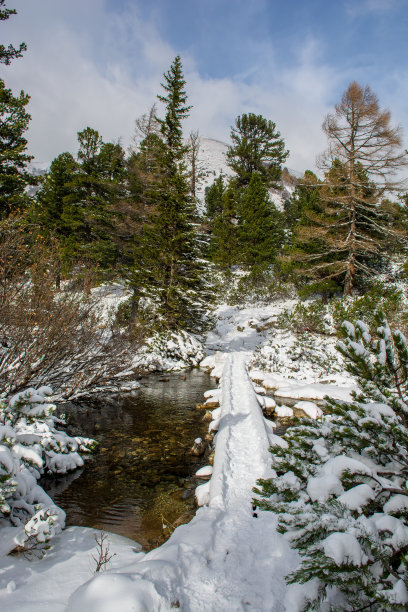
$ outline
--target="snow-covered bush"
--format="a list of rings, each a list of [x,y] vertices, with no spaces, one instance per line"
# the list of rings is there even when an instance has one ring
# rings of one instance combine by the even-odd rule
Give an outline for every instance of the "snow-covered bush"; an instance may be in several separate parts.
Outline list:
[[[365,323],[344,324],[346,339],[338,346],[348,362],[348,370],[358,377],[361,390],[352,403],[328,400],[329,414],[319,422],[308,420],[289,430],[272,450],[274,477],[260,482],[257,492],[263,499],[256,501],[260,507],[278,514],[281,533],[285,533],[302,558],[300,566],[287,578],[290,585],[287,604],[291,610],[407,610],[408,545],[408,352],[406,339],[400,331],[391,332],[387,322],[383,319],[378,322],[376,337],[372,337]]]
[[[83,465],[83,459],[78,452],[89,452],[95,444],[93,440],[79,437],[70,437],[64,432],[56,429],[56,425],[63,422],[53,414],[56,406],[46,399],[51,393],[51,388],[43,386],[37,390],[30,388],[13,396],[7,403],[0,403],[0,532],[7,526],[8,540],[6,546],[0,546],[0,554],[6,554],[16,547],[27,549],[40,545],[47,541],[64,526],[65,514],[36,482],[43,473],[65,473]],[[15,528],[10,530],[10,525]]]
[[[196,336],[185,331],[173,332],[168,331],[154,334],[151,338],[147,339],[144,346],[136,355],[133,360],[132,367],[151,372],[165,370],[167,371],[176,370],[198,365],[205,357],[205,352],[202,344]]]
[[[321,379],[341,373],[343,369],[342,359],[335,347],[336,343],[335,338],[322,337],[316,334],[298,336],[290,332],[276,331],[270,340],[256,349],[249,363],[249,369],[258,369],[268,372],[275,372],[285,376],[295,377],[299,380],[317,381]]]

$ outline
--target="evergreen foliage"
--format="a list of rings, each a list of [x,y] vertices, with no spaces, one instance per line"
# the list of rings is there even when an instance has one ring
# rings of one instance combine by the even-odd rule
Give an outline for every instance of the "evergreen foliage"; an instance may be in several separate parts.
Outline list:
[[[124,152],[120,144],[104,143],[98,131],[88,128],[78,133],[79,149],[76,161],[70,153],[63,153],[54,160],[42,187],[38,194],[35,210],[35,217],[45,232],[56,237],[60,244],[60,256],[63,267],[67,270],[79,259],[86,259],[102,270],[107,270],[114,267],[118,258],[118,252],[114,236],[114,220],[116,213],[116,202],[123,193],[126,170]]]
[[[36,203],[31,213],[34,222],[38,224],[43,234],[50,238],[56,238],[59,245],[59,256],[63,268],[69,269],[75,250],[76,238],[72,231],[72,210],[67,214],[67,202],[72,192],[71,184],[78,169],[78,164],[72,155],[66,152],[59,155],[53,162],[42,186],[37,195]]]
[[[226,189],[224,182],[223,176],[220,174],[211,186],[206,189],[205,197],[206,209],[206,214],[209,220],[213,220],[215,216],[221,213],[223,209],[223,196]]]
[[[27,165],[33,157],[26,153],[27,141],[24,136],[31,118],[26,109],[30,97],[21,90],[19,97],[14,96],[11,90],[6,88],[4,81],[0,79],[0,217],[5,218],[12,212],[26,207],[29,199],[25,191],[27,186],[35,184],[36,180],[27,170]]]
[[[319,186],[321,182],[312,171],[306,170],[303,175],[302,179],[298,180],[292,198],[285,204],[284,214],[285,226],[292,231],[296,228],[298,232],[303,225],[309,225],[309,212],[315,211],[319,210]],[[296,242],[295,237],[291,242]]]
[[[238,224],[237,213],[238,205],[236,199],[237,192],[233,188],[229,187],[223,192],[221,200],[221,209],[215,214],[212,226],[212,234],[210,244],[210,254],[213,261],[225,269],[239,262]]]
[[[52,392],[49,387],[42,386],[37,390],[30,388],[11,397],[7,404],[0,402],[0,518],[17,528],[15,537],[10,539],[10,549],[30,550],[37,549],[40,553],[46,543],[64,527],[65,513],[56,506],[37,482],[42,474],[64,474],[83,465],[83,460],[79,452],[89,452],[95,445],[95,441],[85,438],[68,436],[65,432],[56,429],[57,423],[64,423],[54,415],[56,406],[50,402],[48,397]]]
[[[7,48],[2,44],[0,44],[0,62],[6,65],[10,64],[11,60],[16,58],[21,57],[23,52],[26,51],[27,47],[25,43],[20,43],[19,47],[15,48],[11,43]],[[8,9],[5,4],[6,0],[0,0],[0,21],[6,20],[12,15],[16,14],[16,9]]]
[[[231,130],[231,139],[233,143],[226,155],[228,164],[237,173],[237,183],[239,187],[248,185],[253,172],[258,172],[267,187],[277,187],[277,182],[281,177],[281,166],[289,154],[279,132],[276,129],[276,124],[260,115],[249,113],[236,117],[235,126]]]
[[[187,117],[191,107],[186,105],[187,97],[180,57],[177,56],[168,72],[164,74],[164,82],[162,86],[167,95],[157,97],[166,105],[165,119],[157,119],[160,125],[161,143],[156,143],[154,150],[154,175],[150,176],[145,195],[147,207],[143,231],[134,236],[132,263],[130,269],[130,283],[134,291],[135,309],[142,313],[144,302],[141,298],[153,300],[153,310],[158,316],[155,324],[172,329],[183,327],[188,330],[196,330],[201,327],[203,307],[199,294],[203,288],[202,281],[202,265],[198,259],[195,225],[195,213],[184,164],[187,147],[183,144],[182,129],[182,120]]]
[[[324,181],[320,181],[310,172],[298,186],[295,193],[295,200],[302,208],[299,220],[294,228],[290,246],[287,250],[287,267],[295,272],[299,281],[306,283],[303,294],[317,291],[327,296],[340,290],[349,295],[350,256],[351,249],[353,253],[353,287],[357,286],[361,288],[368,278],[383,268],[390,215],[379,205],[379,193],[374,184],[369,182],[366,174],[361,165],[356,164],[354,171],[359,184],[354,185],[353,205],[350,204],[350,195],[348,187],[348,168],[336,158],[325,176]]]
[[[303,610],[404,610],[408,602],[407,579],[408,555],[408,496],[406,484],[408,473],[408,352],[406,339],[400,331],[391,332],[385,319],[379,318],[375,337],[364,323],[344,324],[346,338],[338,347],[348,361],[347,370],[357,376],[361,390],[351,403],[327,400],[328,413],[321,421],[303,420],[295,427],[288,430],[283,438],[276,437],[271,449],[274,477],[260,482],[261,489],[256,491],[264,498],[255,502],[262,508],[278,514],[280,532],[285,533],[301,557],[301,565],[287,579],[303,598]]]
[[[268,192],[258,172],[253,172],[249,183],[243,192],[239,207],[239,229],[240,257],[243,264],[250,266],[266,267],[274,261],[277,253],[282,244],[283,238],[282,216],[274,205],[269,200]]]

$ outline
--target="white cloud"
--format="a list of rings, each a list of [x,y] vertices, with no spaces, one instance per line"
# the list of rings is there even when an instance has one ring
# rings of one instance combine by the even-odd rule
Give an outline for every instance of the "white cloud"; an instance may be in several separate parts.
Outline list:
[[[23,88],[31,95],[30,109],[32,120],[28,136],[31,150],[39,163],[50,160],[63,151],[77,151],[76,132],[89,125],[98,130],[106,141],[121,139],[124,147],[130,143],[134,128],[134,120],[149,109],[160,90],[163,72],[168,69],[177,51],[161,38],[153,21],[142,20],[135,1],[130,5],[125,13],[107,13],[104,0],[35,0],[14,0],[18,15],[6,22],[10,38],[15,43],[25,39],[29,48],[23,59],[17,60],[5,70],[6,84],[16,90]],[[245,112],[256,112],[274,120],[291,153],[287,165],[299,170],[313,168],[316,155],[324,149],[326,144],[321,128],[324,117],[339,99],[343,90],[354,77],[327,65],[324,59],[324,50],[314,38],[309,38],[298,48],[296,60],[288,67],[278,65],[271,42],[259,41],[250,53],[257,57],[250,72],[230,78],[216,79],[202,76],[196,69],[195,57],[188,55],[182,56],[190,103],[195,106],[186,124],[186,130],[199,129],[201,135],[226,140],[236,116]]]
[[[397,6],[401,4],[401,0],[355,0],[351,2],[347,2],[346,7],[347,13],[353,18],[361,15],[385,13],[394,10]]]

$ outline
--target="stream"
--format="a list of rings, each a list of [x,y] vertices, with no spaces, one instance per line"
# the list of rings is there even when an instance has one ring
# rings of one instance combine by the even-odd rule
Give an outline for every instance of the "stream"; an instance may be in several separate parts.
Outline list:
[[[159,545],[171,534],[175,522],[187,522],[194,514],[194,488],[199,482],[192,476],[206,461],[206,457],[194,457],[189,452],[196,437],[205,437],[209,425],[202,422],[204,411],[195,409],[195,404],[203,402],[203,393],[214,385],[214,381],[204,370],[194,370],[162,375],[151,375],[141,380],[141,389],[134,393],[111,398],[101,397],[88,404],[74,405],[67,411],[68,433],[97,439],[99,444],[95,453],[87,459],[83,468],[63,477],[42,479],[42,485],[53,499],[67,514],[66,524],[91,527],[117,533],[133,539],[140,543],[146,551]]]

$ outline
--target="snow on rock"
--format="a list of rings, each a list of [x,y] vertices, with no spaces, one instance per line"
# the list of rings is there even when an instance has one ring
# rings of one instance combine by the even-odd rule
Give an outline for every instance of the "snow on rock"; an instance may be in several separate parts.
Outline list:
[[[210,500],[210,483],[208,482],[197,486],[195,490],[195,495],[198,507],[199,506],[208,505],[208,504]]]
[[[276,405],[275,410],[277,417],[284,418],[289,418],[293,417],[293,409],[287,406],[283,405]]]
[[[349,387],[340,387],[336,385],[316,383],[312,384],[291,383],[290,385],[282,385],[277,388],[275,392],[275,398],[312,401],[318,401],[322,402],[326,396],[337,400],[352,401],[351,393],[353,389]]]
[[[169,610],[169,607],[157,592],[153,584],[148,580],[129,574],[113,574],[103,573],[81,586],[71,597],[68,605],[67,612],[111,612],[115,611],[126,612],[157,612]]]
[[[231,168],[227,165],[226,154],[230,145],[222,141],[209,138],[201,137],[198,153],[198,167],[200,176],[196,193],[198,202],[198,209],[202,214],[205,210],[205,189],[212,185],[214,181],[221,173],[227,179],[235,174]],[[284,174],[280,185],[281,189],[269,189],[269,196],[272,202],[276,205],[279,210],[283,211],[285,201],[290,198],[294,190],[294,179],[299,173],[288,169]]]
[[[223,352],[218,351],[214,354],[206,357],[200,362],[200,367],[210,371],[212,376],[217,379],[221,378],[225,363],[228,357],[228,352],[223,353]]]
[[[302,410],[307,416],[313,419],[317,419],[323,415],[323,411],[313,402],[307,401],[300,401],[295,404],[293,408]]]
[[[274,399],[270,397],[266,396],[257,395],[257,400],[261,407],[268,409],[268,408],[272,409],[276,407],[276,403]]]
[[[213,467],[210,465],[200,468],[195,475],[198,477],[202,477],[211,476],[213,471]]]
[[[214,399],[218,400],[219,397],[221,392],[219,388],[215,389],[207,390],[204,394],[204,398],[208,399],[207,400],[211,399],[214,400]]]

